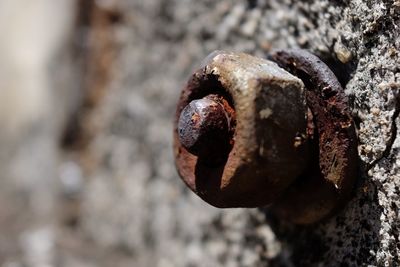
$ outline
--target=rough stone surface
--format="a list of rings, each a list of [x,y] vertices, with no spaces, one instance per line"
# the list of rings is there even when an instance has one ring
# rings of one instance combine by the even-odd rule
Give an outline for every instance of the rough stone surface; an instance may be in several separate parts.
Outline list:
[[[400,60],[400,2],[396,0],[310,0],[304,1],[286,0],[224,1],[172,0],[98,0],[95,7],[82,0],[76,11],[70,0],[37,0],[28,8],[13,0],[7,0],[0,3],[0,14],[7,13],[16,21],[8,25],[0,15],[0,74],[13,79],[0,79],[1,166],[0,185],[0,266],[341,266],[397,266],[400,261],[400,151]],[[245,52],[262,57],[272,48],[304,47],[322,58],[336,73],[350,98],[359,138],[360,169],[358,186],[351,201],[340,214],[324,222],[308,227],[293,226],[272,217],[263,209],[244,209],[220,210],[207,205],[187,189],[177,176],[172,157],[172,119],[179,93],[188,76],[211,51],[219,49]],[[82,130],[94,129],[82,146],[60,145],[67,117],[78,109],[78,117],[86,123]],[[74,13],[81,12],[80,8],[97,8],[97,14],[89,26],[83,14],[73,33],[69,33]],[[47,36],[38,35],[46,27]],[[85,94],[78,91],[81,86],[86,89]],[[17,44],[28,46],[16,49]],[[77,51],[88,51],[82,56]]]

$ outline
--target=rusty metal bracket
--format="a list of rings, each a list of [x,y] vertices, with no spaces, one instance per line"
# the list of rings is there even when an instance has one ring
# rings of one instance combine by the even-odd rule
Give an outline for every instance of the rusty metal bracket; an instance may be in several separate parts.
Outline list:
[[[176,166],[179,174],[188,187],[205,201],[214,206],[223,208],[234,207],[258,207],[270,205],[272,210],[281,217],[296,223],[312,223],[328,216],[338,210],[349,198],[356,178],[357,146],[355,131],[348,107],[347,99],[337,79],[327,66],[315,56],[305,50],[287,50],[274,52],[270,57],[277,63],[245,54],[219,51],[212,54],[204,61],[203,66],[192,75],[182,92],[177,108],[174,124],[174,150]]]

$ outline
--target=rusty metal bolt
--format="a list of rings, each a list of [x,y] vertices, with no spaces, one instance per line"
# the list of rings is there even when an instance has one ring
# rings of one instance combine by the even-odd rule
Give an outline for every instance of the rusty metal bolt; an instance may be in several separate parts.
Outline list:
[[[176,165],[179,174],[188,187],[208,203],[220,208],[237,207],[259,207],[269,205],[276,214],[297,223],[311,223],[326,217],[338,209],[349,197],[356,175],[355,163],[357,159],[355,133],[352,120],[347,107],[347,100],[333,73],[318,58],[303,50],[289,50],[275,53],[271,56],[281,67],[274,62],[245,54],[220,51],[212,54],[206,59],[201,68],[192,75],[182,93],[176,110],[174,133],[174,149]]]
[[[181,112],[178,124],[179,134],[179,139],[182,145],[191,153],[197,156],[201,160],[210,165],[217,165],[225,159],[233,144],[234,123],[235,117],[233,108],[229,104],[224,98],[215,94],[211,94],[203,98],[191,101]]]

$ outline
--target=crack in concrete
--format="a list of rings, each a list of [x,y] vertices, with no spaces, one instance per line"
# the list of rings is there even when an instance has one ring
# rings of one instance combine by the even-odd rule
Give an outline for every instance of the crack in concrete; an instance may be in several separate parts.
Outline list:
[[[388,157],[389,157],[391,151],[394,143],[397,137],[397,132],[398,128],[396,124],[396,121],[400,114],[400,94],[398,94],[396,98],[395,110],[391,121],[391,135],[388,141],[385,149],[380,156],[373,161],[367,166],[366,170],[368,171],[372,168],[382,160]]]

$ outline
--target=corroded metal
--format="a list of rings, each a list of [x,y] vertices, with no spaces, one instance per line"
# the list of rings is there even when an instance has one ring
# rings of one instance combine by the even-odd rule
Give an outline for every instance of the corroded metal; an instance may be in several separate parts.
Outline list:
[[[319,58],[303,50],[276,51],[271,58],[279,64],[245,54],[219,51],[210,55],[196,72],[192,75],[182,93],[176,110],[174,133],[174,150],[177,169],[181,177],[188,187],[208,203],[217,207],[258,207],[272,204],[271,209],[278,215],[290,221],[303,224],[316,222],[334,213],[349,199],[357,174],[357,144],[354,126],[348,107],[347,99],[336,77]]]
[[[307,108],[305,100],[304,87],[302,81],[279,67],[273,62],[241,53],[218,52],[210,56],[200,69],[193,74],[183,91],[177,107],[174,131],[174,147],[177,170],[184,181],[193,191],[210,204],[219,207],[256,207],[270,204],[303,172],[308,160],[307,153],[307,143],[304,138],[306,134],[307,122],[306,118]],[[180,116],[184,108],[193,100],[202,98],[212,93],[224,97],[234,109],[236,120],[235,130],[233,134],[233,146],[225,160],[215,166],[207,165],[195,155],[189,152],[179,141],[178,124]]]
[[[191,101],[181,112],[178,123],[179,141],[189,152],[197,156],[201,160],[210,166],[217,165],[224,161],[227,157],[233,145],[233,136],[235,125],[235,116],[234,109],[229,105],[228,101],[221,96],[215,94],[211,94],[202,98]]]
[[[311,110],[316,130],[315,135],[314,158],[300,182],[293,185],[275,205],[275,209],[281,216],[300,223],[309,223],[326,217],[340,208],[350,197],[357,175],[357,141],[354,124],[350,112],[347,98],[344,91],[333,72],[316,56],[304,50],[296,49],[277,51],[271,57],[282,67],[303,80],[306,87],[307,104]]]

